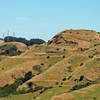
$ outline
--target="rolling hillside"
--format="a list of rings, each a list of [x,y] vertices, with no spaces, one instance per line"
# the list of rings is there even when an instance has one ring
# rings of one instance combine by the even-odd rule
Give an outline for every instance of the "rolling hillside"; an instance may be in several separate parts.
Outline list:
[[[87,30],[83,29],[81,30],[66,30],[59,33],[46,43],[39,45],[34,45],[29,47],[24,44],[16,42],[4,43],[3,42],[0,46],[0,53],[1,51],[0,60],[0,100],[99,100],[100,98],[100,92],[99,94],[100,88],[100,38],[100,34],[93,30]],[[19,52],[17,51],[21,51],[21,53],[16,55],[10,55],[3,53],[8,50],[13,50],[11,51],[15,54]],[[12,45],[17,47],[17,50],[13,49],[11,49]]]

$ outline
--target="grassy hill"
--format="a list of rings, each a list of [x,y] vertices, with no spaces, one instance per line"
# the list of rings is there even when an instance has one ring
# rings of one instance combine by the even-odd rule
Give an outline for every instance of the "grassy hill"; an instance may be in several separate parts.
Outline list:
[[[35,45],[28,47],[25,45],[21,43],[16,42],[6,43],[6,49],[5,48],[5,44],[0,45],[1,51],[2,53],[7,49],[13,47],[10,45],[16,46],[17,48],[16,53],[19,49],[21,52],[21,54],[12,56],[3,54],[0,58],[0,94],[4,94],[0,96],[0,100],[99,100],[100,96],[99,89],[100,91],[99,85],[100,87],[100,33],[99,35],[96,31],[90,30],[85,30],[81,29],[83,30],[66,30],[59,33],[55,36],[47,43],[46,43],[39,45]],[[13,49],[8,49],[11,50]]]

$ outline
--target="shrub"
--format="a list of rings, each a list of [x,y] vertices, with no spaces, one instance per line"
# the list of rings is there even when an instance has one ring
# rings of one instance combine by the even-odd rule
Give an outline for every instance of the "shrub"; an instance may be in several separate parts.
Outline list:
[[[63,50],[66,51],[66,49]]]
[[[56,48],[57,51],[61,50],[59,49],[61,48]]]
[[[84,63],[81,63],[80,66],[83,66]]]
[[[82,88],[83,88],[95,83],[96,82],[86,82],[88,83],[77,85],[73,86],[72,89],[69,90],[69,92],[70,92],[81,89]]]
[[[35,92],[44,88],[43,86],[38,86],[34,88],[33,91],[34,92]]]
[[[32,72],[30,71],[26,73],[24,78],[24,82],[25,82],[33,77]]]
[[[45,63],[41,63],[42,67],[44,64]]]
[[[65,58],[65,55],[63,55],[62,58]]]
[[[72,78],[72,76],[70,76],[69,75],[68,80]]]
[[[84,75],[80,76],[79,82],[80,80],[81,82],[84,78]]]
[[[93,100],[97,100],[97,98],[95,97],[93,97]]]
[[[17,46],[12,44],[6,44],[2,46],[0,46],[1,53],[0,54],[2,55],[13,56],[20,55],[22,52],[18,50]]]
[[[72,72],[71,66],[66,67],[68,68],[68,72]]]
[[[91,55],[89,55],[89,58],[93,58],[93,56]]]
[[[97,33],[100,34],[100,32]]]
[[[64,81],[66,81],[66,78],[61,79]]]
[[[96,46],[100,45],[100,43],[96,43],[96,44],[93,45]]]
[[[58,53],[55,51],[47,51],[47,53]]]
[[[33,84],[34,83],[31,82],[27,83],[27,85],[31,88]]]
[[[61,85],[63,85],[63,82],[61,82]]]
[[[33,65],[33,70],[40,72],[38,73],[42,72],[41,67],[40,65],[35,65],[34,67]]]
[[[41,94],[47,90],[52,88],[54,87],[50,86],[48,87],[44,87],[42,91],[39,93]]]
[[[78,31],[77,34],[80,34]]]
[[[49,57],[51,56],[47,56],[47,59],[51,58]]]
[[[98,61],[100,61],[100,58],[95,59]]]
[[[57,85],[60,83],[58,82],[54,83]]]

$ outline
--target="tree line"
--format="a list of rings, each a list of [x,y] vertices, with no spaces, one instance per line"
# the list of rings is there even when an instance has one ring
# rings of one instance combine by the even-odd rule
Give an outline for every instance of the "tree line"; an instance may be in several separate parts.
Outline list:
[[[21,38],[19,38],[10,36],[8,36],[4,38],[4,42],[20,42],[26,44],[28,46],[35,44],[41,44],[45,43],[45,41],[41,39],[32,39],[28,40],[24,38],[19,37]]]

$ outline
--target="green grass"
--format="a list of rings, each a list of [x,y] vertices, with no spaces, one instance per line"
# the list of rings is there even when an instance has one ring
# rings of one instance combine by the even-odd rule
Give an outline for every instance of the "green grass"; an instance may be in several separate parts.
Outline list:
[[[79,92],[73,92],[73,93],[71,93],[75,97],[68,99],[67,100],[100,100],[100,86],[96,86],[96,87],[92,88],[93,90],[89,90],[88,89],[84,91],[83,93],[82,92],[79,93]],[[66,99],[65,99],[66,100]]]

